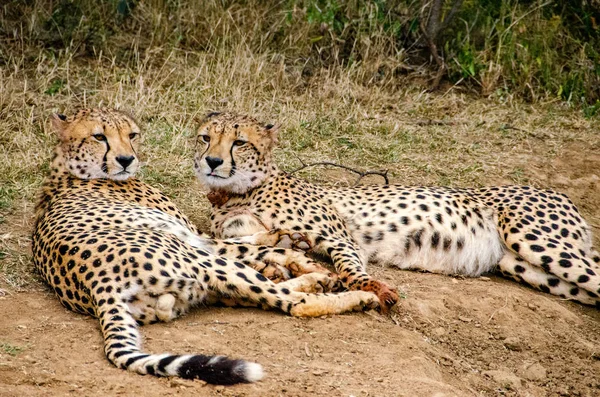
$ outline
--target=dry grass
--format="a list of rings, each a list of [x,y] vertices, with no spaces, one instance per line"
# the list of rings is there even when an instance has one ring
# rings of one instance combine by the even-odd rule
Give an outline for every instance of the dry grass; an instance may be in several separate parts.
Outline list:
[[[50,112],[71,113],[76,107],[109,106],[132,111],[144,127],[144,168],[141,177],[173,197],[196,222],[206,227],[207,203],[195,184],[191,168],[195,119],[208,111],[222,109],[250,113],[265,121],[282,123],[281,144],[276,157],[285,170],[299,166],[297,156],[308,162],[324,159],[363,169],[389,169],[392,180],[407,184],[478,185],[505,182],[539,184],[528,163],[543,164],[562,154],[566,146],[578,144],[591,153],[600,149],[599,120],[588,119],[560,103],[523,104],[509,97],[502,99],[475,98],[451,86],[441,93],[431,94],[409,86],[394,90],[356,82],[356,70],[334,68],[317,70],[311,77],[302,76],[302,67],[289,66],[276,52],[256,54],[241,43],[232,49],[215,49],[202,53],[156,47],[133,51],[129,62],[115,62],[115,58],[101,53],[93,58],[79,58],[67,50],[54,54],[41,50],[33,57],[31,47],[3,47],[3,53],[10,54],[7,65],[0,70],[0,284],[18,288],[30,285],[29,231],[35,196],[47,169],[55,139],[47,122]],[[305,177],[330,183],[342,183],[353,175],[316,168],[303,172]]]

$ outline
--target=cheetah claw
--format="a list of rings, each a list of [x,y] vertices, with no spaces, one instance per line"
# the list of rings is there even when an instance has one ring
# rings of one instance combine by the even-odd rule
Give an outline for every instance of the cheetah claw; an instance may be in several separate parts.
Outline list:
[[[342,279],[339,279],[337,275],[332,275],[331,278],[334,278],[335,282],[331,288],[331,292],[341,292],[346,290],[346,288],[341,280]]]

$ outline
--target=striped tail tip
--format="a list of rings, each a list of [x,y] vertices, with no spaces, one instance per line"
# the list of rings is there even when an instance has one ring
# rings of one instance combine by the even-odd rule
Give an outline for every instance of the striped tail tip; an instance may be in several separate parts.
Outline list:
[[[263,368],[260,364],[239,360],[232,360],[222,356],[216,356],[210,357],[199,355],[191,357],[180,365],[178,369],[178,376],[187,379],[199,379],[211,384],[227,385],[231,385],[239,383],[251,383],[261,380],[264,376]]]

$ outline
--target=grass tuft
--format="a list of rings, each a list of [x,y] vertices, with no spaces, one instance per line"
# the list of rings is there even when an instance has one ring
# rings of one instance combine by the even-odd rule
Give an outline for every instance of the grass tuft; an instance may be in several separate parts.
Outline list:
[[[0,342],[0,352],[2,352],[9,355],[14,357],[21,353],[27,349],[26,347],[22,347],[8,342]]]

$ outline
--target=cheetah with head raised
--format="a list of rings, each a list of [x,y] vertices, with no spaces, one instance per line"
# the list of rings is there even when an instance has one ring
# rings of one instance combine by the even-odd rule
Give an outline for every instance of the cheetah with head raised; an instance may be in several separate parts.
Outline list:
[[[328,276],[321,274],[309,274],[277,285],[241,261],[256,265],[268,261],[278,261],[286,266],[286,254],[297,255],[297,251],[225,241],[216,241],[196,234],[196,229],[165,195],[133,177],[139,165],[137,154],[140,130],[132,118],[122,113],[106,109],[86,109],[70,117],[55,115],[52,122],[58,133],[60,141],[37,207],[32,247],[35,267],[53,289],[63,305],[71,310],[96,317],[100,320],[106,356],[115,366],[144,374],[200,379],[210,383],[227,384],[256,381],[262,377],[261,365],[240,360],[232,360],[221,356],[149,354],[143,352],[137,325],[173,319],[195,305],[216,299],[234,299],[243,304],[254,304],[267,308],[275,308],[296,316],[315,316],[352,310],[378,303],[376,296],[370,293],[312,294],[297,291],[319,291],[318,285],[328,285]],[[276,233],[245,238],[249,243],[258,244],[270,240]]]
[[[194,165],[196,174],[202,184],[209,189],[212,204],[211,229],[214,235],[222,238],[243,236],[276,228],[284,228],[307,233],[315,251],[329,255],[344,284],[351,289],[371,290],[379,294],[380,300],[387,305],[395,301],[394,291],[374,289],[364,267],[370,259],[405,269],[419,269],[433,272],[474,276],[499,268],[502,274],[547,292],[590,305],[600,305],[600,255],[593,249],[591,229],[565,194],[524,186],[507,186],[472,189],[436,187],[409,187],[398,185],[381,185],[341,188],[322,187],[299,179],[280,170],[273,162],[271,153],[276,141],[277,129],[247,116],[213,113],[200,125]]]

